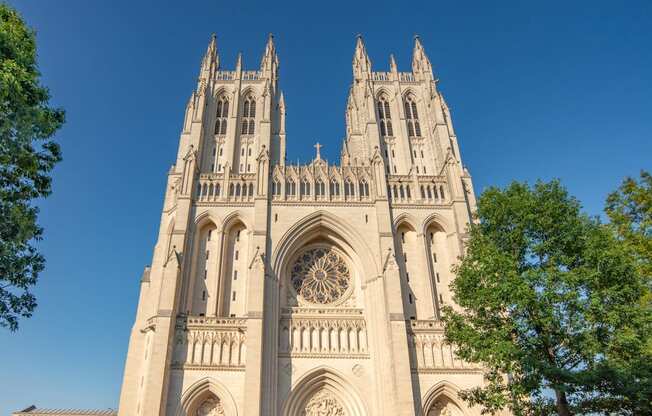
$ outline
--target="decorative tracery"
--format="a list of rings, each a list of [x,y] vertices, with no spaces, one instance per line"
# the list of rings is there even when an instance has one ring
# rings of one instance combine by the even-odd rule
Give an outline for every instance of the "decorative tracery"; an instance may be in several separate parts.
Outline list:
[[[343,298],[351,286],[351,278],[349,268],[346,262],[339,253],[332,248],[324,247],[307,249],[296,259],[291,269],[291,284],[295,292],[307,302],[315,304],[331,304]]]

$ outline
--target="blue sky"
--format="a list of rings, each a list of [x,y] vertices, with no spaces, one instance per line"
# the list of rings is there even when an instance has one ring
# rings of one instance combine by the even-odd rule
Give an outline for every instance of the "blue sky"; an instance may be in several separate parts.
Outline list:
[[[140,274],[150,261],[162,205],[165,176],[175,156],[185,104],[195,84],[201,57],[212,32],[216,32],[223,68],[232,68],[238,51],[243,51],[245,67],[257,68],[268,32],[274,32],[281,63],[281,84],[287,103],[288,158],[306,160],[313,155],[316,140],[325,145],[321,154],[336,161],[344,131],[344,112],[356,33],[362,33],[375,70],[387,70],[389,53],[394,53],[400,70],[409,71],[414,33],[420,34],[452,111],[464,161],[472,173],[477,194],[490,185],[504,185],[512,181],[560,178],[590,214],[600,214],[606,194],[617,187],[624,176],[652,169],[652,1],[443,2],[348,2],[115,1],[11,1],[37,31],[40,66],[54,103],[67,109],[67,123],[57,136],[63,146],[64,160],[54,171],[54,194],[41,204],[40,222],[45,228],[45,240],[39,245],[49,261],[36,290],[40,305],[32,319],[23,321],[18,334],[0,329],[0,350],[3,360],[0,382],[0,415],[33,404],[52,407],[116,407],[129,334],[135,312]]]

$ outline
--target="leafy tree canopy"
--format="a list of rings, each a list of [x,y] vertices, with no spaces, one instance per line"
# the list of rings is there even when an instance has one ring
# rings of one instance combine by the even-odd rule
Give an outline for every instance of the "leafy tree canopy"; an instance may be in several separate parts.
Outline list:
[[[652,175],[646,171],[641,171],[639,181],[629,177],[624,180],[619,189],[608,196],[605,210],[620,237],[628,247],[637,257],[637,261],[641,274],[648,278],[648,285],[652,276]]]
[[[49,91],[39,83],[40,74],[37,68],[35,38],[34,32],[27,27],[17,12],[5,4],[0,3],[0,326],[17,330],[19,317],[30,317],[36,305],[36,299],[29,289],[36,283],[39,273],[43,270],[45,260],[33,244],[42,237],[43,229],[37,225],[38,208],[33,205],[34,199],[47,196],[51,191],[51,179],[49,175],[55,164],[61,160],[60,148],[51,138],[64,122],[64,111],[49,107]]]
[[[470,403],[480,405],[485,413],[493,413],[507,407],[517,415],[574,414],[650,414],[652,394],[652,358],[645,346],[652,330],[650,310],[640,302],[644,289],[644,282],[627,247],[619,242],[610,228],[581,213],[579,204],[556,180],[548,183],[540,182],[532,187],[522,183],[513,183],[505,189],[490,188],[478,199],[477,222],[471,226],[466,255],[455,270],[457,276],[451,287],[458,307],[444,307],[447,340],[456,345],[461,359],[482,364],[487,370],[487,382],[485,386],[463,392],[462,397]]]

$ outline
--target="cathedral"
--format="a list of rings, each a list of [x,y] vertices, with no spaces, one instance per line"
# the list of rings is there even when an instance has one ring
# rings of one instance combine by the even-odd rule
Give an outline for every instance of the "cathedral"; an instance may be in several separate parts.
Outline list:
[[[346,127],[339,164],[331,164],[321,157],[319,143],[310,164],[291,164],[286,161],[286,105],[279,83],[279,63],[272,35],[267,41],[259,69],[244,69],[240,55],[233,69],[222,69],[214,35],[202,60],[197,85],[187,102],[175,163],[169,170],[158,236],[151,264],[143,272],[135,322],[131,334],[118,412],[119,416],[400,416],[479,415],[479,409],[467,407],[458,397],[457,392],[483,383],[482,369],[457,359],[454,349],[444,341],[439,308],[452,302],[449,285],[454,276],[450,270],[462,253],[467,227],[476,203],[470,176],[463,165],[450,113],[419,37],[415,38],[411,72],[399,72],[392,56],[387,71],[374,71],[361,36],[356,41],[345,119]]]

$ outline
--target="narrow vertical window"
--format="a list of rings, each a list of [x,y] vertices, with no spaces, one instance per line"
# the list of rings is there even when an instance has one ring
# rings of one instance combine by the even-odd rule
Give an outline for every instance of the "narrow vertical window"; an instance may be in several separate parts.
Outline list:
[[[226,133],[229,104],[229,102],[225,96],[218,97],[216,114],[215,131],[214,133],[217,135],[225,135]]]
[[[408,134],[409,137],[421,137],[421,131],[419,122],[418,117],[416,101],[415,97],[411,94],[406,97],[404,102],[405,118],[406,118]]]
[[[388,98],[385,95],[381,95],[378,100],[377,104],[377,108],[379,120],[381,136],[393,136],[393,130],[391,122],[391,116],[389,102]]]
[[[248,95],[245,99],[243,105],[242,124],[241,133],[244,135],[254,135],[255,122],[256,104],[254,97],[252,95]]]

